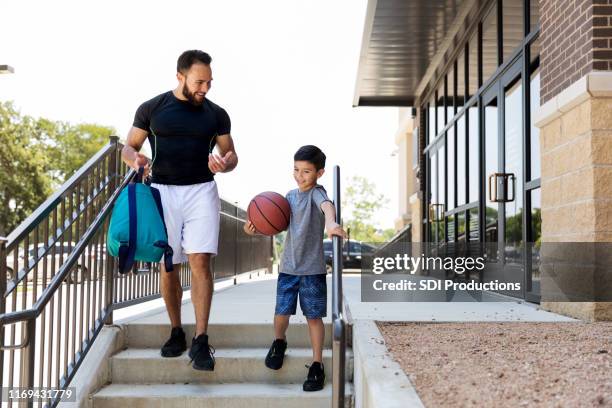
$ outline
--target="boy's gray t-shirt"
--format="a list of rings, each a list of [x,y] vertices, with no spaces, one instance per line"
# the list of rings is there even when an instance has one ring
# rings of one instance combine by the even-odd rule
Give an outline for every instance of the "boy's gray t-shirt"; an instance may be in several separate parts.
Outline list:
[[[323,249],[323,232],[325,224],[325,218],[320,205],[326,201],[331,201],[328,197],[324,188],[317,185],[306,192],[301,192],[297,189],[289,191],[286,196],[291,208],[291,217],[284,245],[279,272],[292,275],[313,275],[326,273]]]

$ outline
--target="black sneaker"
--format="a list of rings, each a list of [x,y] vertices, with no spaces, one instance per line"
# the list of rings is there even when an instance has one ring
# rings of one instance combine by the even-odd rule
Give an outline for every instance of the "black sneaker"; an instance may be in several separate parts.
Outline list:
[[[214,357],[215,349],[208,344],[208,336],[205,334],[200,334],[197,338],[193,338],[191,347],[189,352],[189,356],[191,359],[189,363],[193,363],[192,367],[197,370],[210,371],[214,371],[215,361]]]
[[[303,385],[303,391],[318,391],[323,389],[325,380],[324,368],[322,363],[317,362],[313,362],[311,366],[306,365],[309,369],[308,375],[306,380]]]
[[[276,339],[272,344],[266,357],[265,362],[266,367],[274,370],[278,370],[282,367],[285,353],[287,346],[287,342],[282,339]]]
[[[163,345],[161,349],[161,353],[162,357],[177,357],[181,355],[186,349],[186,344],[185,333],[181,327],[172,328],[170,339]]]

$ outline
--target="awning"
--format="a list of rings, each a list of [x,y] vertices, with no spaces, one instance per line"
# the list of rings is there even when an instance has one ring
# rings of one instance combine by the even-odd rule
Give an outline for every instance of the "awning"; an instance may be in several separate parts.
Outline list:
[[[447,38],[457,31],[457,23],[462,3],[473,3],[467,0],[369,0],[367,10],[353,106],[413,106],[419,84],[437,55],[447,47],[450,42]]]

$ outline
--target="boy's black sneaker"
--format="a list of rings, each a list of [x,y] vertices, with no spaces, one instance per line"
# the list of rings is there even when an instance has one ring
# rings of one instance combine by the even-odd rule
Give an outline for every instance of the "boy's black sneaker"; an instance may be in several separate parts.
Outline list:
[[[189,352],[189,356],[191,359],[190,364],[193,362],[192,368],[205,371],[214,371],[215,361],[214,357],[215,349],[208,344],[208,336],[205,334],[200,334],[197,338],[193,338],[191,347]]]
[[[161,353],[162,357],[177,357],[181,355],[186,349],[186,344],[185,333],[181,327],[172,328],[170,338],[161,348]]]
[[[322,363],[317,362],[313,362],[311,366],[305,365],[310,368],[306,380],[303,385],[303,391],[318,391],[323,389],[325,380],[324,368]]]
[[[287,342],[282,339],[275,339],[271,346],[269,351],[266,357],[265,362],[266,367],[275,370],[282,368],[285,352],[287,348]]]

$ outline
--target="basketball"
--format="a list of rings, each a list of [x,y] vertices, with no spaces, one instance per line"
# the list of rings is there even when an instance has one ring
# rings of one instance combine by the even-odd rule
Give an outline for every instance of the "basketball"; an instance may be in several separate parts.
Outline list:
[[[256,195],[250,202],[247,209],[248,218],[259,233],[270,236],[277,234],[287,229],[290,218],[290,206],[287,200],[281,195],[275,192],[267,191]]]

